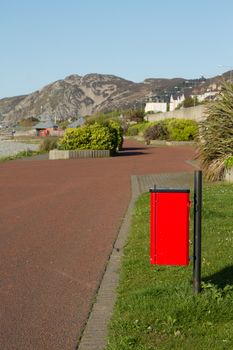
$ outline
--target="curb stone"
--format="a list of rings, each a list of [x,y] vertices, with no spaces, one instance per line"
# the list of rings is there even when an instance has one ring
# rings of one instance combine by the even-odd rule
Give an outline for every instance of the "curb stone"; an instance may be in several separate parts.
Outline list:
[[[151,175],[144,175],[140,176],[132,175],[131,180],[132,196],[125,216],[122,223],[118,236],[115,243],[105,271],[97,294],[96,301],[92,308],[84,330],[76,350],[103,350],[107,343],[107,327],[110,320],[117,295],[116,290],[118,285],[121,260],[123,254],[123,250],[130,227],[132,216],[134,206],[137,198],[141,193],[146,192],[155,184],[160,187],[188,187],[192,186],[193,180],[193,173],[171,173]]]

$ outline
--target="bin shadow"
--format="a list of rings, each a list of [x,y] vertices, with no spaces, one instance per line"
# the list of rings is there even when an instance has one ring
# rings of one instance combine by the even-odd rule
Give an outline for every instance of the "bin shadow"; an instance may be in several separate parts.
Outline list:
[[[147,150],[147,148],[143,147],[124,147],[122,151],[124,152],[125,151],[136,151]]]
[[[144,155],[148,154],[148,149],[141,147],[142,148],[138,147],[137,148],[132,147],[130,148],[123,148],[123,150],[117,152],[117,156],[131,156]]]
[[[209,276],[202,278],[202,281],[206,283],[211,283],[215,285],[219,288],[223,288],[227,285],[233,285],[233,265],[229,266],[228,266],[217,272]]]

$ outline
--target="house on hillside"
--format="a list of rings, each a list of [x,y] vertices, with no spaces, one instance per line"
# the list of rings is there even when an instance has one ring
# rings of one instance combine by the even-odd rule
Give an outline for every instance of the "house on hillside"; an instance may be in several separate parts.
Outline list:
[[[185,98],[184,94],[173,94],[172,96],[171,94],[169,105],[169,111],[172,111],[176,109],[185,99]]]
[[[160,112],[167,112],[168,110],[173,111],[179,104],[183,102],[185,98],[184,95],[185,94],[176,94],[178,93],[170,95],[165,95],[161,97],[156,96],[149,99],[151,100],[147,102],[145,108],[145,113],[151,112],[155,113]]]
[[[152,112],[154,113],[159,112],[166,112],[167,110],[167,103],[165,102],[147,102],[145,106],[145,113]]]
[[[153,96],[151,95],[146,103],[145,108],[145,113],[151,112],[155,113],[160,112],[166,112],[167,110],[167,97],[165,96],[161,96],[157,95]]]
[[[36,136],[61,136],[62,130],[58,128],[58,127],[53,121],[49,120],[43,122],[43,121],[39,123],[34,126],[35,130]]]

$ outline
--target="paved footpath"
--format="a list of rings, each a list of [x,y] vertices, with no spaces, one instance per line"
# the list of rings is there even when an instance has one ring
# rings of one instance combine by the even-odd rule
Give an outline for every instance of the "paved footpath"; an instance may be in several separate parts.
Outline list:
[[[110,158],[50,161],[46,160],[14,161],[0,164],[0,274],[1,278],[0,287],[0,349],[19,350],[74,350],[82,332],[120,227],[131,198],[131,175],[155,174],[177,172],[193,172],[194,168],[185,161],[194,159],[194,149],[190,146],[144,148],[141,144],[128,140],[125,145],[126,149],[121,156]],[[147,186],[144,175],[139,182],[140,186]]]

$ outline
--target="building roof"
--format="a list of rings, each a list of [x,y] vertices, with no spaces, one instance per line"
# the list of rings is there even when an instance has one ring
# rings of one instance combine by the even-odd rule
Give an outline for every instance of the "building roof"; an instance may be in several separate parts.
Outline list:
[[[50,120],[46,120],[48,121],[40,122],[33,127],[36,129],[44,129],[53,128],[57,125],[52,121]]]

